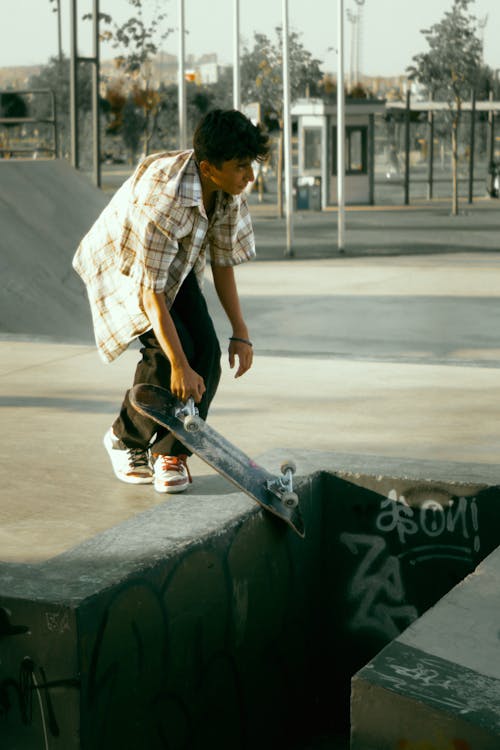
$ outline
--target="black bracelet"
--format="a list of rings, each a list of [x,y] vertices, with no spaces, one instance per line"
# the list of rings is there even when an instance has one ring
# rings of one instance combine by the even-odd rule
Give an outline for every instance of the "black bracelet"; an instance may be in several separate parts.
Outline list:
[[[250,340],[238,337],[229,337],[229,340],[232,341],[243,343],[251,347],[253,347],[253,345],[251,341]]]

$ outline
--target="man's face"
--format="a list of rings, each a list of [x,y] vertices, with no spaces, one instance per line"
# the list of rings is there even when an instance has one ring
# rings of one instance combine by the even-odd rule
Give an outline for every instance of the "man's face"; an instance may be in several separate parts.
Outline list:
[[[248,183],[254,181],[254,175],[251,158],[234,158],[223,162],[220,168],[213,164],[209,164],[209,176],[216,189],[221,190],[232,195],[238,195],[247,187]]]

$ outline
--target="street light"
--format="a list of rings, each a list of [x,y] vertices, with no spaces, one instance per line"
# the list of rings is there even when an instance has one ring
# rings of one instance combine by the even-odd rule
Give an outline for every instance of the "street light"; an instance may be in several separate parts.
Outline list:
[[[346,12],[348,21],[351,23],[350,54],[349,79],[349,88],[352,88],[355,77],[356,44],[357,34],[357,26],[359,17],[357,13],[353,12],[350,8]]]
[[[241,94],[240,71],[239,27],[240,25],[239,0],[234,0],[234,11],[233,50],[233,107],[236,111],[241,109]]]
[[[361,42],[362,20],[362,12],[361,8],[365,5],[365,0],[355,0],[355,1],[359,8],[357,15],[356,34],[356,52],[355,59],[356,63],[355,74],[355,82],[356,86],[359,82],[360,70],[360,56]]]
[[[187,105],[186,92],[185,69],[185,25],[184,0],[179,0],[178,6],[179,22],[179,40],[178,63],[178,107],[179,129],[179,148],[183,151],[187,146]]]
[[[289,58],[289,32],[288,9],[288,0],[282,0],[282,21],[283,27],[282,38],[283,50],[282,48],[283,64],[283,118],[285,185],[286,207],[286,248],[285,255],[290,256],[294,256],[293,245],[293,229],[292,214],[293,210],[292,177],[292,156],[291,133],[291,104]]]
[[[337,198],[338,220],[338,248],[339,252],[344,252],[345,216],[345,197],[344,193],[345,185],[345,104],[344,81],[344,0],[337,0],[338,4],[338,42],[337,71]]]

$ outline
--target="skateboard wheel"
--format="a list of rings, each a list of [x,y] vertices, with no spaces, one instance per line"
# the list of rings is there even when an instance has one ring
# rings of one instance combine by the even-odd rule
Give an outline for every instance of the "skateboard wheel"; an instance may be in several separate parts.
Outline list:
[[[296,465],[293,461],[289,460],[291,461],[285,461],[281,466],[281,473],[285,475],[288,471],[292,473],[290,474],[295,474],[296,470]]]
[[[201,426],[201,421],[198,415],[189,415],[185,417],[183,424],[184,428],[187,432],[193,433],[199,431]]]
[[[296,493],[287,491],[282,494],[281,500],[285,507],[292,509],[298,506],[298,497]]]

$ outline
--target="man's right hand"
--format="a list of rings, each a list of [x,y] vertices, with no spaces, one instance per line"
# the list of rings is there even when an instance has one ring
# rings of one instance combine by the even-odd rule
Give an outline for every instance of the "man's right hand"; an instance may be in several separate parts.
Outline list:
[[[172,367],[170,389],[173,394],[183,402],[185,402],[191,397],[194,399],[195,403],[199,403],[206,389],[203,379],[200,375],[189,366],[183,367],[176,367]]]
[[[184,353],[180,339],[167,306],[164,293],[156,292],[152,290],[144,289],[142,299],[144,310],[152,326],[153,330],[164,353],[171,365],[171,373],[170,390],[178,398],[185,403],[190,396],[194,399],[195,403],[199,403],[206,389],[203,378],[191,368]]]

